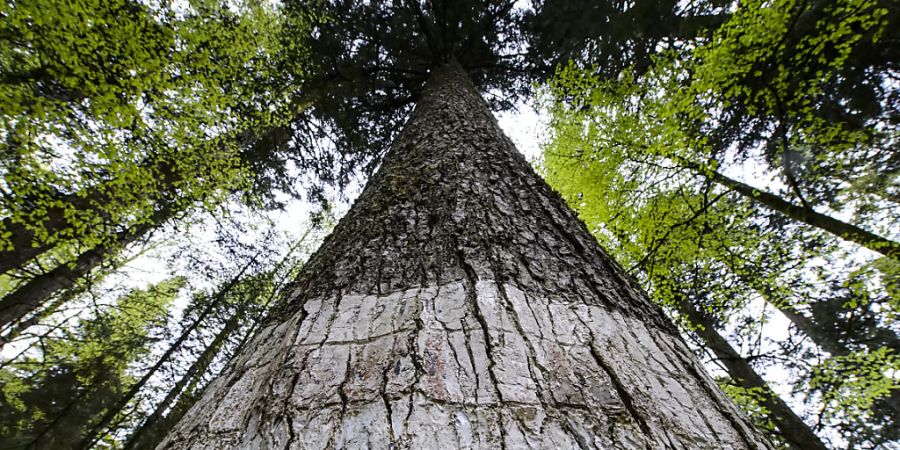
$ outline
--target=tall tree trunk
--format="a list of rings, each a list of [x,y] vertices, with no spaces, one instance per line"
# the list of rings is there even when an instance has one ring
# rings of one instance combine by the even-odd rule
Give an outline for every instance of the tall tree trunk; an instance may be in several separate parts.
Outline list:
[[[202,394],[206,386],[202,377],[195,377],[190,382],[183,390],[182,395],[178,397],[174,405],[164,419],[164,422],[159,429],[159,435],[154,435],[152,445],[148,444],[147,449],[153,449],[162,441],[172,428],[182,419],[185,414],[193,405]],[[253,326],[242,337],[240,341],[226,358],[230,362],[240,352],[255,335],[259,328],[259,317],[255,317]],[[145,447],[138,447],[142,449]]]
[[[109,191],[111,186],[101,184],[77,193],[59,194],[54,199],[54,203],[68,205],[64,207],[51,207],[47,209],[45,218],[37,224],[26,226],[10,218],[4,218],[0,224],[0,229],[11,234],[8,247],[0,250],[0,273],[25,267],[29,262],[67,240],[81,242],[88,236],[103,237],[104,233],[108,242],[100,242],[100,246],[117,242],[116,224],[109,224],[109,214],[103,208],[109,203],[121,203],[121,200],[114,199]],[[141,164],[142,168],[151,170],[163,179],[163,184],[169,187],[178,180],[177,174],[170,163],[154,157],[148,159]],[[96,216],[103,219],[103,224],[87,226],[81,226],[69,215],[75,210],[75,216],[83,215]],[[39,228],[42,235],[50,236],[50,240],[40,238],[34,233],[34,228]],[[162,188],[159,193],[161,197],[168,192]],[[103,229],[103,233],[97,233],[98,226]],[[59,238],[60,234],[67,238]],[[160,198],[159,203],[165,203]]]
[[[229,362],[254,334],[258,329],[263,313],[247,314],[245,306],[254,300],[248,298],[237,299],[239,309],[226,322],[210,343],[154,410],[152,414],[135,430],[124,445],[123,450],[150,450],[156,447],[174,425],[180,420],[196,399],[203,386],[203,378],[216,357],[220,354],[227,340],[244,326],[244,330],[238,342],[225,357]],[[286,264],[290,264],[293,254],[301,245],[305,244],[314,228],[310,226],[290,249],[283,258],[270,272],[275,275],[280,274]],[[279,296],[288,280],[287,276],[278,279],[271,293],[262,303],[262,312],[267,311],[273,300]]]
[[[828,324],[821,324],[795,308],[787,299],[781,299],[768,285],[748,276],[746,270],[734,270],[741,280],[751,286],[762,295],[763,299],[783,314],[800,333],[810,339],[817,347],[835,356],[849,356],[853,351],[840,336],[837,336]],[[893,429],[886,429],[885,437],[892,440],[900,439],[900,389],[893,389],[889,394],[874,401],[873,410],[875,415],[882,418],[885,422],[894,424]],[[875,351],[884,346],[896,353],[900,350],[900,339],[894,331],[888,328],[879,328],[877,332],[877,340],[859,339],[857,340],[870,351]]]
[[[781,213],[793,219],[832,234],[837,237],[857,244],[894,259],[900,260],[900,243],[878,235],[848,223],[817,212],[810,207],[797,205],[787,201],[778,196],[733,179],[712,170],[706,169],[697,164],[682,158],[676,158],[677,163],[700,174],[720,185],[761,204],[767,208]]]
[[[42,242],[36,239],[32,229],[9,218],[3,218],[0,229],[9,234],[9,246],[0,249],[0,274],[5,273],[11,270],[24,267],[31,260],[51,249],[53,245]],[[63,208],[50,208],[47,212],[47,217],[41,226],[48,229],[62,229],[65,222]]]
[[[48,240],[39,238],[30,227],[8,217],[0,220],[0,233],[9,233],[8,246],[0,247],[0,274],[23,267],[42,254],[56,247],[61,240],[54,236],[62,235],[77,242],[88,236],[94,236],[114,242],[117,238],[114,231],[108,231],[106,236],[93,234],[95,227],[79,227],[69,216],[73,209],[78,214],[96,215],[108,221],[109,215],[103,208],[108,203],[121,203],[122,199],[116,199],[113,190],[122,188],[111,184],[89,187],[83,192],[57,195],[54,199],[55,203],[68,205],[66,208],[54,207],[47,208],[46,215],[38,226],[42,235],[54,237]],[[289,120],[282,123],[273,123],[261,130],[246,129],[233,135],[219,136],[205,146],[225,146],[235,143],[241,150],[239,156],[245,164],[252,166],[260,154],[260,150],[285,144],[291,136],[287,132]],[[191,173],[178,169],[171,159],[154,155],[141,162],[139,168],[158,175],[161,186],[152,199],[157,203],[173,205],[178,202],[176,185]],[[301,98],[291,103],[287,110],[292,121],[307,107],[314,94],[310,94],[308,98]],[[314,92],[326,91],[324,87],[317,87]],[[116,224],[106,227],[113,230]]]
[[[768,285],[749,275],[745,268],[729,266],[733,273],[737,274],[740,280],[750,286],[762,295],[765,302],[771,305],[784,315],[799,332],[811,340],[817,347],[835,356],[844,356],[851,355],[852,351],[841,338],[835,334],[830,325],[818,323],[814,320],[795,308],[788,299],[782,298]],[[886,423],[895,424],[885,428],[883,435],[886,439],[893,440],[900,439],[900,389],[893,389],[889,394],[876,400],[873,406],[874,416],[882,418]],[[879,350],[883,345],[895,352],[900,351],[900,339],[894,331],[888,328],[878,328],[878,338],[875,342],[865,339],[857,339],[871,351]]]
[[[105,261],[115,255],[118,251],[143,237],[173,215],[175,210],[165,205],[153,214],[148,223],[140,224],[117,233],[114,242],[97,246],[80,254],[72,263],[62,263],[50,271],[32,278],[24,284],[0,299],[0,330],[33,313],[43,305],[55,294],[72,286],[76,280],[88,274]]]
[[[697,329],[693,331],[715,355],[725,367],[731,379],[741,387],[758,390],[761,394],[763,399],[762,405],[771,413],[771,418],[781,435],[793,449],[816,449],[827,450],[826,446],[801,418],[770,388],[766,382],[755,370],[746,359],[741,356],[721,334],[717,331],[715,322],[705,313],[698,309],[684,296],[680,296],[676,301],[676,309],[690,321]]]
[[[4,335],[0,336],[0,351],[8,344],[12,342],[16,339],[29,328],[38,324],[42,320],[57,312],[59,308],[76,296],[81,293],[81,289],[74,289],[66,291],[65,295],[60,295],[38,312],[23,320],[14,323],[6,330]]]
[[[359,199],[303,270],[298,283],[260,331],[171,432],[159,448],[525,448],[771,448],[705,373],[669,320],[598,246],[566,204],[538,177],[504,134],[458,64],[452,63],[435,72],[416,110]]]
[[[785,315],[798,330],[813,341],[820,348],[834,355],[841,356],[849,355],[852,351],[846,346],[844,342],[829,329],[818,324],[806,315],[790,306],[780,305],[775,305],[781,313]],[[874,343],[860,339],[860,343],[872,351],[878,350],[884,346],[889,348],[895,352],[900,352],[900,338],[890,329],[881,327],[878,331],[878,339]]]
[[[0,330],[40,308],[55,293],[71,288],[77,279],[89,273],[98,266],[114,257],[122,248],[160,227],[163,223],[176,215],[182,209],[170,191],[184,174],[174,169],[169,162],[151,159],[143,164],[152,168],[163,177],[163,184],[166,188],[160,190],[157,209],[146,221],[108,236],[108,241],[82,253],[69,265],[60,265],[49,272],[36,277],[0,299]],[[7,218],[3,220],[1,230],[14,230],[10,248],[0,251],[0,274],[22,266],[56,246],[56,242],[44,242],[37,240],[31,230]],[[288,139],[282,128],[275,126],[260,134],[248,132],[240,133],[236,139],[240,146],[251,146],[247,153],[252,154],[260,149],[255,147],[262,144],[279,145]],[[94,188],[86,196],[70,195],[60,200],[68,203],[81,211],[91,211],[104,214],[98,206],[109,199],[102,189]],[[51,235],[69,230],[74,226],[66,219],[63,209],[53,209],[48,212],[48,218],[42,225],[45,232]]]

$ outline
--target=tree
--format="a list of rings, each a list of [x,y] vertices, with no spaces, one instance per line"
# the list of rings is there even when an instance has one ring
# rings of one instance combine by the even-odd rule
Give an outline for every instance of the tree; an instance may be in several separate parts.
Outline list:
[[[883,47],[895,41],[896,8],[875,2],[781,2],[742,5],[707,39],[667,42],[649,65],[638,65],[611,77],[601,69],[570,64],[553,83],[554,139],[544,156],[552,186],[559,188],[600,240],[609,244],[618,260],[636,272],[655,299],[686,319],[688,326],[746,393],[756,387],[745,384],[752,376],[735,377],[740,360],[732,356],[717,332],[738,324],[734,339],[742,340],[748,324],[761,327],[764,319],[744,317],[749,298],[761,298],[791,321],[794,336],[779,348],[787,355],[748,354],[758,368],[768,357],[792,359],[795,391],[815,403],[821,414],[805,417],[809,423],[839,431],[851,448],[858,445],[868,448],[896,440],[897,417],[894,412],[898,386],[890,374],[895,370],[896,311],[875,283],[854,281],[846,275],[847,259],[824,231],[886,255],[882,263],[897,257],[898,244],[893,236],[876,234],[864,228],[888,230],[894,219],[892,114],[896,89],[876,80],[889,77],[897,56]],[[736,172],[756,155],[785,182],[785,193],[773,194],[723,174]],[[857,226],[817,211],[825,206],[856,213]],[[828,273],[827,290],[808,276],[815,271]],[[869,294],[847,296],[846,283]],[[817,268],[816,258],[828,258],[831,268]],[[756,392],[765,403],[765,390]]]
[[[4,6],[4,37],[1,61],[10,77],[0,87],[3,102],[0,111],[4,132],[2,170],[4,179],[2,272],[21,266],[60,243],[73,240],[88,248],[107,242],[118,226],[139,224],[152,214],[160,197],[172,202],[180,197],[204,198],[218,187],[236,183],[236,163],[230,148],[214,138],[243,132],[250,122],[268,121],[267,114],[251,113],[260,100],[278,105],[277,98],[267,97],[256,83],[277,50],[268,48],[276,37],[278,16],[264,6],[199,2],[178,12],[165,5],[158,9],[130,0],[76,4],[51,0],[33,0]],[[71,46],[76,39],[83,45]]]
[[[596,148],[621,147],[634,159],[657,159],[676,164],[750,199],[765,207],[859,245],[893,258],[900,258],[900,243],[857,226],[818,212],[804,200],[799,206],[779,196],[723,175],[718,169],[726,155],[725,149],[736,142],[717,143],[694,123],[684,119],[685,115],[698,123],[716,120],[709,117],[701,105],[689,103],[693,97],[679,98],[678,87],[670,84],[673,80],[660,81],[652,78],[655,73],[646,76],[653,79],[645,84],[637,83],[628,72],[621,79],[610,82],[577,69],[562,70],[554,90],[558,98],[575,96],[573,111],[558,111],[558,122],[569,121],[590,124],[591,129],[582,134]],[[587,148],[578,150],[567,156],[589,158],[592,149]],[[669,65],[656,68],[667,77],[673,69]],[[714,130],[714,132],[730,135],[727,130]],[[826,134],[828,130],[816,130]],[[701,98],[704,94],[694,94]]]
[[[551,446],[732,446],[738,448],[767,448],[767,444],[703,373],[673,327],[597,245],[559,198],[538,178],[501,131],[459,63],[452,61],[434,69],[431,81],[378,173],[300,275],[297,285],[260,332],[165,440],[161,447],[283,445],[352,447],[521,446],[528,444]],[[443,58],[452,57],[452,47],[444,49]]]
[[[306,258],[306,254],[294,255],[305,247],[313,229],[309,228],[291,247],[287,254],[276,266],[261,273],[248,276],[239,276],[240,281],[221,294],[229,298],[232,308],[227,308],[221,327],[211,326],[217,331],[193,362],[156,405],[143,421],[130,435],[123,445],[123,449],[153,449],[184,414],[196,399],[204,386],[204,381],[211,371],[215,375],[214,364],[229,360],[257,330],[260,320],[274,299],[282,294],[288,280],[293,279],[302,265],[299,259]],[[229,340],[240,341],[229,349]],[[223,359],[223,353],[229,353]]]
[[[764,408],[760,425],[793,448],[826,448],[810,427],[770,388],[749,358],[745,357],[722,335],[724,324],[747,307],[755,293],[753,289],[736,282],[736,270],[727,270],[732,254],[753,262],[753,273],[763,279],[767,262],[782,272],[787,265],[764,243],[774,237],[760,231],[752,216],[744,217],[747,205],[734,202],[712,185],[698,181],[683,169],[630,161],[627,152],[611,148],[593,155],[589,160],[570,156],[571,150],[586,145],[580,133],[569,135],[565,131],[581,131],[580,121],[555,122],[555,137],[545,149],[544,164],[547,179],[579,213],[598,240],[611,248],[614,258],[626,266],[649,291],[652,299],[680,318],[688,335],[699,337],[699,348],[712,352],[715,362],[728,373],[730,385],[755,394],[760,408]],[[755,252],[765,256],[765,264],[754,261]]]
[[[103,414],[126,392],[132,382],[132,377],[127,370],[129,366],[148,354],[150,345],[158,336],[159,329],[165,323],[167,306],[172,302],[184,280],[172,279],[144,290],[135,290],[118,299],[114,307],[105,309],[96,317],[82,319],[74,329],[45,343],[44,359],[28,359],[20,361],[0,372],[5,382],[0,397],[3,408],[0,416],[1,446],[5,448],[42,448],[67,446],[73,438],[87,434],[91,421]]]
[[[287,163],[285,130],[301,116],[305,101],[294,94],[306,68],[301,49],[281,33],[302,33],[309,21],[309,9],[287,15],[259,2],[197,2],[177,11],[167,4],[156,8],[128,0],[78,3],[38,0],[18,3],[7,12],[0,63],[11,72],[34,66],[27,76],[12,76],[0,85],[3,103],[0,111],[6,139],[2,146],[3,201],[0,205],[0,270],[11,283],[0,302],[0,328],[42,316],[41,307],[102,265],[111,266],[122,249],[199,206],[211,209],[236,192],[251,206],[278,206],[269,199],[275,189],[296,193],[284,170]],[[73,50],[70,42],[81,39],[87,43]],[[82,17],[91,17],[95,24],[83,23]]]
[[[323,3],[329,12],[313,24],[308,46],[291,47],[287,53],[310,51],[317,77],[305,77],[277,64],[289,87],[316,94],[297,96],[301,119],[272,127],[257,141],[275,148],[310,145],[309,137],[328,136],[340,151],[299,153],[298,159],[321,156],[321,167],[341,165],[349,154],[369,158],[368,170],[383,161],[383,167],[357,206],[266,325],[222,379],[210,385],[194,414],[187,414],[168,442],[220,446],[242,440],[278,441],[322,438],[335,444],[364,445],[357,438],[384,432],[383,444],[434,437],[441,440],[483,437],[482,444],[514,444],[540,437],[545,445],[694,446],[767,447],[702,372],[667,320],[597,246],[562,203],[534,175],[500,132],[477,91],[490,95],[490,106],[505,108],[519,95],[530,93],[530,82],[544,76],[556,54],[533,64],[526,59],[524,37],[547,34],[566,17],[546,17],[553,8],[538,10],[534,16],[541,28],[521,28],[522,13],[513,1],[283,2],[286,15]],[[610,5],[618,21],[636,20],[640,12],[657,9],[667,26],[644,41],[639,37],[653,26],[640,26],[632,33],[618,29],[612,47],[621,56],[617,64],[635,57],[646,63],[664,36],[697,31],[675,12],[675,3],[641,2],[638,8]],[[323,427],[293,424],[296,417],[363,426],[367,431],[315,436]],[[137,222],[114,220],[100,234],[108,241],[148,216],[138,213]],[[441,413],[454,427],[433,428],[434,434],[415,432]],[[145,213],[158,210],[167,198],[153,188]],[[98,247],[89,239],[84,249],[76,245],[66,263]],[[137,166],[156,164],[140,156],[129,161]],[[106,425],[118,410],[106,412],[97,423]],[[264,93],[274,92],[268,80],[259,83]],[[417,109],[407,127],[403,124],[414,104]],[[381,160],[391,141],[394,149]],[[66,247],[53,249],[66,257]],[[294,348],[294,334],[303,336]]]

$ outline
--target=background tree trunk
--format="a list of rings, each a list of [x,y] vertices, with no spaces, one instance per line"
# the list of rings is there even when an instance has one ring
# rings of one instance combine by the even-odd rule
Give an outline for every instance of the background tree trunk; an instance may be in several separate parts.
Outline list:
[[[204,349],[194,362],[169,391],[162,401],[157,404],[154,410],[132,434],[122,448],[126,450],[135,449],[152,449],[162,438],[160,431],[166,430],[167,418],[165,414],[178,397],[185,394],[185,389],[188,385],[196,383],[205,373],[226,342],[238,329],[241,321],[244,317],[243,311],[238,310],[227,320],[220,331],[216,334],[214,338]]]
[[[725,367],[731,379],[738,385],[747,389],[757,389],[762,397],[762,405],[769,410],[771,419],[787,443],[794,449],[810,449],[827,450],[826,446],[801,418],[770,388],[768,384],[755,370],[751,365],[716,329],[715,321],[708,315],[696,307],[682,294],[676,300],[676,309],[687,318],[691,324],[697,327],[694,331]]]
[[[817,212],[807,205],[796,205],[776,195],[730,178],[713,170],[705,169],[695,163],[676,157],[676,162],[685,167],[691,169],[722,186],[761,204],[767,208],[781,213],[788,217],[811,226],[825,231],[844,240],[850,241],[891,258],[900,260],[900,243],[878,235],[851,224]]]
[[[160,448],[576,448],[770,448],[768,444],[715,385],[662,312],[605,253],[559,197],[533,171],[498,127],[496,121],[457,63],[436,71],[420,103],[380,168],[352,208],[305,267],[295,287],[264,326],[161,444]]]
[[[70,263],[63,262],[53,269],[43,274],[36,276],[6,295],[0,298],[0,329],[3,329],[33,313],[49,301],[51,297],[59,292],[72,287],[78,279],[87,275],[121,249],[141,239],[174,214],[174,210],[168,206],[164,206],[151,216],[150,221],[121,231],[116,234],[114,243],[102,244],[81,253]]]

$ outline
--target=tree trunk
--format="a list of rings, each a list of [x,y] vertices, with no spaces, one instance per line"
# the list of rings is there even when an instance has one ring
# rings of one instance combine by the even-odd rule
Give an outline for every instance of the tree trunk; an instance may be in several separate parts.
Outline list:
[[[225,323],[222,328],[194,362],[147,418],[132,434],[122,448],[126,450],[135,449],[153,449],[162,438],[160,434],[165,432],[170,425],[168,416],[163,416],[166,411],[178,397],[182,395],[186,386],[193,384],[206,373],[214,359],[219,353],[226,341],[237,331],[244,316],[243,312],[240,308]]]
[[[765,381],[755,370],[731,345],[716,329],[714,321],[706,314],[699,310],[685,298],[681,296],[676,303],[676,309],[682,314],[697,328],[694,333],[699,336],[707,347],[712,351],[725,367],[731,379],[739,385],[747,389],[758,389],[763,397],[762,405],[771,413],[771,418],[781,435],[793,449],[816,449],[827,450],[826,446],[808,426],[768,385]]]
[[[40,323],[40,321],[48,317],[58,311],[60,307],[69,301],[77,295],[81,293],[81,289],[73,289],[66,291],[65,295],[60,295],[49,304],[38,312],[23,320],[16,322],[6,330],[4,335],[0,336],[0,351],[8,344],[14,341],[29,328]]]
[[[76,217],[85,214],[102,218],[106,224],[109,220],[109,215],[103,207],[110,203],[121,204],[122,200],[116,198],[112,191],[122,188],[113,182],[91,187],[80,193],[60,194],[53,199],[55,203],[68,205],[66,208],[50,207],[39,224],[29,227],[8,217],[0,220],[0,234],[7,233],[9,237],[6,247],[0,246],[0,275],[16,268],[20,269],[42,254],[54,248],[61,241],[70,240],[79,242],[90,235],[112,242],[116,241],[115,227],[127,224],[107,224],[102,226],[109,229],[96,235],[96,225],[81,227],[69,217],[74,210]],[[259,132],[249,129],[219,138],[205,144],[211,146],[226,146],[234,143],[241,151],[239,155],[244,163],[252,166],[259,155],[260,148],[283,145],[291,136],[285,132],[286,125],[271,124]],[[171,159],[155,155],[140,162],[139,168],[147,172],[157,174],[161,187],[154,195],[152,200],[159,204],[168,204],[170,208],[182,208],[174,205],[179,202],[177,185],[186,176],[190,176],[190,171],[181,170]],[[309,105],[310,98],[300,98],[288,107],[292,120]],[[51,239],[40,239],[34,234],[33,228],[38,228]]]
[[[894,241],[865,230],[856,226],[817,212],[808,207],[795,205],[774,194],[758,189],[709,169],[705,169],[695,163],[676,157],[677,163],[702,175],[722,186],[760,203],[767,208],[781,213],[793,219],[832,234],[844,240],[850,241],[891,258],[900,261],[900,243]]]
[[[80,243],[85,237],[93,235],[100,237],[105,234],[109,242],[116,242],[115,224],[109,224],[109,214],[103,210],[103,206],[109,203],[120,202],[110,197],[109,186],[100,185],[91,187],[80,193],[60,194],[54,198],[54,203],[67,205],[67,207],[52,207],[48,208],[44,219],[30,227],[15,221],[11,218],[4,218],[0,224],[0,229],[10,234],[8,247],[0,250],[0,274],[16,269],[20,269],[39,256],[54,248],[62,241],[70,239]],[[171,165],[158,163],[154,157],[140,165],[145,168],[152,167],[168,181],[173,173]],[[92,224],[88,226],[78,226],[78,219],[73,220],[70,216],[74,210],[76,217],[83,214],[94,215],[102,219],[103,224]],[[42,239],[35,235],[33,228],[38,228],[50,239]],[[103,232],[97,233],[97,227],[103,228]]]
[[[43,305],[55,294],[72,286],[77,279],[88,274],[102,263],[117,253],[119,249],[123,248],[138,240],[154,229],[160,224],[172,216],[174,212],[172,208],[165,206],[152,215],[148,223],[138,225],[118,233],[113,243],[97,246],[80,254],[71,264],[62,263],[49,272],[36,276],[0,299],[0,329],[4,329],[15,322],[34,312]]]
[[[360,198],[305,267],[296,285],[260,331],[165,439],[159,448],[525,448],[771,448],[709,377],[663,313],[603,251],[562,200],[533,171],[502,131],[458,64],[452,63],[436,71],[410,120]]]
[[[9,218],[3,218],[0,229],[10,234],[9,247],[0,249],[0,275],[11,270],[24,267],[28,262],[52,248],[52,245],[38,241],[30,228]],[[62,227],[57,224],[64,220],[61,213],[61,208],[52,208],[47,210],[47,217],[42,226],[49,229]]]
[[[852,350],[845,345],[842,341],[817,324],[811,319],[802,313],[788,306],[777,307],[802,334],[809,338],[817,346],[823,350],[835,356],[846,356],[851,354]],[[881,418],[886,423],[894,425],[886,427],[884,435],[886,439],[893,440],[900,439],[900,389],[892,389],[888,395],[878,398],[871,407],[874,415]],[[898,347],[896,334],[891,330],[885,329],[881,336],[884,340],[877,345],[866,345],[870,351],[878,350],[881,345],[885,345],[896,353]]]
[[[746,276],[744,270],[734,270],[741,280],[756,289],[767,303],[773,306],[788,319],[798,332],[810,339],[816,346],[834,356],[847,356],[854,352],[840,336],[835,334],[833,327],[827,324],[818,323],[812,318],[797,309],[786,299],[780,299],[768,285],[758,283],[754,278]],[[893,389],[889,394],[876,400],[873,406],[874,416],[882,418],[886,422],[895,425],[886,429],[884,436],[891,440],[900,439],[900,393],[900,389]],[[872,340],[864,338],[855,340],[871,351],[876,351],[883,347],[887,347],[894,352],[900,351],[900,339],[894,331],[888,328],[879,327],[877,331],[877,339]]]

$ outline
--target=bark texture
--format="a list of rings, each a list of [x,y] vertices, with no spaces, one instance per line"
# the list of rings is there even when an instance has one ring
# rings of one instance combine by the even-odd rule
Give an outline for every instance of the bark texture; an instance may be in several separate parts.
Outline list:
[[[350,211],[306,267],[280,308],[159,446],[166,449],[271,448],[637,448],[744,449],[770,447],[712,381],[664,315],[600,248],[558,195],[541,180],[505,136],[460,67],[452,63],[434,73],[425,94],[379,170]]]

